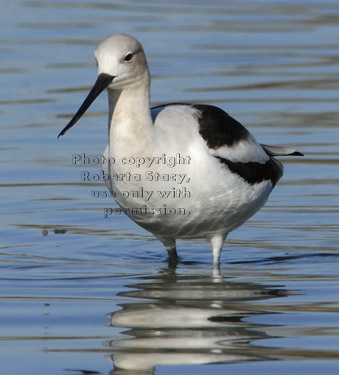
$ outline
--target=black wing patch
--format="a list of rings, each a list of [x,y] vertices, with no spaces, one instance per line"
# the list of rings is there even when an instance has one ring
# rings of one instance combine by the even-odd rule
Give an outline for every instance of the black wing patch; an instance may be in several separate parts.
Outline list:
[[[199,131],[201,135],[206,142],[209,148],[216,149],[225,145],[229,147],[237,143],[241,140],[247,139],[249,133],[245,127],[221,109],[211,105],[192,105],[193,108],[197,109],[200,113],[198,119],[200,127]]]
[[[263,163],[253,162],[233,162],[229,160],[219,157],[215,157],[222,163],[226,165],[232,173],[236,174],[242,178],[247,182],[252,185],[259,183],[266,180],[271,180],[274,187],[283,174],[283,167],[281,163],[273,158],[270,158],[267,162]]]

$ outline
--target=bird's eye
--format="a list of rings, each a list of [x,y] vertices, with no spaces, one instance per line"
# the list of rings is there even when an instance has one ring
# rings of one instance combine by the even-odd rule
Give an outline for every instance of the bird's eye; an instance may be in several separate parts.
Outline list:
[[[124,61],[126,62],[130,62],[132,60],[133,56],[133,54],[131,53],[129,53],[125,56]]]

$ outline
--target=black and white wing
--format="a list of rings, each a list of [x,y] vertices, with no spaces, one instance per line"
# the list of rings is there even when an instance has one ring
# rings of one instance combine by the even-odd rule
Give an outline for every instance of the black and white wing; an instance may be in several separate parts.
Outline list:
[[[283,175],[283,165],[273,157],[290,155],[301,156],[303,155],[294,149],[281,146],[272,146],[259,144],[247,129],[236,120],[230,116],[220,108],[210,105],[172,103],[166,105],[155,107],[151,109],[152,117],[154,124],[158,115],[166,108],[166,111],[180,107],[181,111],[186,107],[194,115],[198,125],[198,129],[201,136],[205,141],[210,153],[223,164],[233,173],[238,175],[251,185],[265,181],[271,181],[273,187]]]
[[[231,172],[238,175],[251,185],[262,182],[269,179],[274,187],[283,174],[283,167],[281,163],[273,158],[271,154],[267,152],[265,148],[260,145],[245,127],[218,107],[207,105],[193,105],[198,111],[198,117],[201,135],[205,140],[212,155],[219,159],[219,161],[227,166]]]

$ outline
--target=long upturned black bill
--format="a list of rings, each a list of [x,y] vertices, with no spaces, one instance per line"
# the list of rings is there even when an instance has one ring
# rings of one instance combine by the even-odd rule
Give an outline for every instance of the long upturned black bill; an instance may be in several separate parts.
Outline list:
[[[81,117],[101,92],[107,88],[109,84],[113,81],[114,78],[115,77],[104,73],[100,73],[94,85],[88,95],[79,109],[74,116],[61,132],[58,136],[58,138],[66,133],[66,131],[70,129]]]

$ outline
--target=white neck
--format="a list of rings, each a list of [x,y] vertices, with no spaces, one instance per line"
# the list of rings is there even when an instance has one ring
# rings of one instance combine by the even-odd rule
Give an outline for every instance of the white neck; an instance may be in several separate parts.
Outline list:
[[[141,81],[137,84],[123,90],[114,90],[108,89],[109,107],[109,147],[113,150],[115,154],[122,156],[131,156],[142,151],[147,153],[148,146],[153,142],[154,129],[150,112],[149,85]]]

